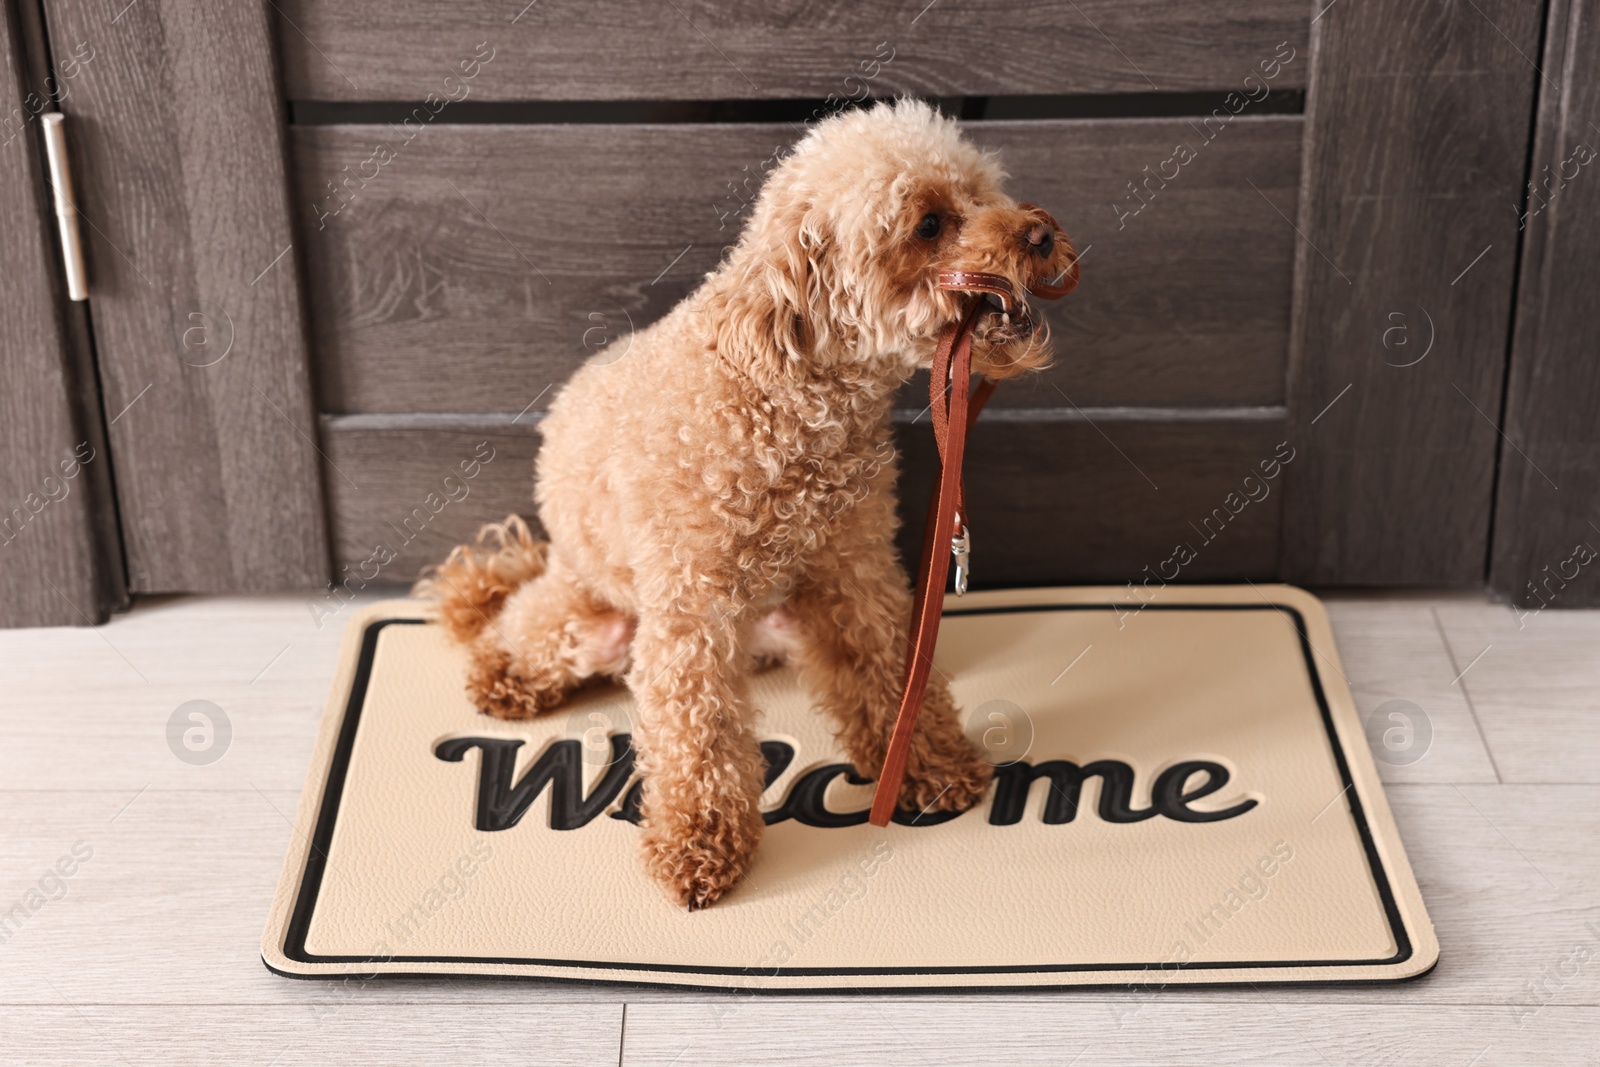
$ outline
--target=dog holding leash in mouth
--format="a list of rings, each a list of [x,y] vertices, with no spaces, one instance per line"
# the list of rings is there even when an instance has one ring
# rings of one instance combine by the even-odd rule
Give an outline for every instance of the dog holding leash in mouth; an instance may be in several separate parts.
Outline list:
[[[963,139],[956,123],[921,102],[903,100],[822,120],[768,177],[737,244],[697,290],[633,340],[622,359],[588,362],[560,389],[543,423],[534,494],[547,543],[514,516],[457,549],[419,585],[452,635],[470,648],[469,696],[483,712],[510,720],[540,715],[594,677],[621,680],[635,696],[635,756],[644,780],[642,849],[645,868],[676,902],[695,910],[715,902],[747,872],[764,829],[760,803],[766,773],[746,684],[757,664],[782,659],[794,665],[858,771],[871,776],[882,766],[905,684],[912,589],[897,553],[890,409],[901,383],[932,362],[942,331],[987,300],[972,327],[972,370],[996,381],[1046,364],[1050,346],[1023,293],[1061,294],[1077,282],[1077,253],[1047,213],[1004,195],[1000,164]],[[992,769],[965,736],[951,694],[936,674],[928,683],[908,753],[899,805],[912,810],[965,810],[985,794]],[[951,276],[985,279],[969,287],[949,288]]]

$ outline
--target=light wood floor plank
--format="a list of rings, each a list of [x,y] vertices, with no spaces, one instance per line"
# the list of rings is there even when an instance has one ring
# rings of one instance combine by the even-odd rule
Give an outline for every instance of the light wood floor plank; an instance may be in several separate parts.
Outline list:
[[[1380,777],[1387,783],[1446,782],[1495,782],[1495,771],[1464,692],[1453,680],[1457,674],[1434,616],[1434,605],[1456,603],[1455,599],[1411,595],[1331,593],[1324,596],[1348,682],[1364,723],[1377,714],[1386,727],[1376,732],[1380,738],[1394,725],[1388,746],[1373,746]],[[1389,717],[1393,713],[1422,720],[1413,724]]]
[[[1128,1065],[1306,1067],[1353,1064],[1413,1064],[1498,1065],[1590,1063],[1593,1035],[1600,1026],[1600,1009],[1550,1009],[1521,1026],[1503,1012],[1483,1008],[1331,1007],[1277,1002],[1274,993],[1246,989],[1206,1003],[1153,1003],[1131,1016],[1115,1017],[1098,1007],[1039,1003],[1024,997],[902,1001],[863,997],[795,1006],[780,1000],[754,1000],[739,1004],[630,1005],[622,1067],[750,1065],[903,1065],[969,1067],[973,1064],[1044,1065]]]
[[[1474,704],[1502,778],[1508,782],[1600,782],[1600,610],[1546,610],[1535,612],[1478,602],[1440,604],[1438,614],[1463,675],[1462,682]]]
[[[0,706],[0,729],[8,741],[0,762],[6,773],[0,788],[43,789],[82,787],[135,790],[146,788],[248,790],[253,787],[299,791],[333,673],[347,609],[318,623],[309,597],[258,597],[250,598],[158,598],[96,629],[62,628],[0,631],[0,662],[27,668],[7,671],[7,698]],[[180,704],[202,699],[220,706],[233,727],[231,746],[223,758],[207,766],[194,766],[176,759],[167,743],[168,720]],[[94,773],[85,780],[67,770],[67,752],[83,753],[85,743],[93,745]]]
[[[145,1007],[76,1005],[60,1000],[42,1007],[0,1009],[0,1060],[10,1067],[86,1063],[170,1067],[283,1067],[330,1064],[342,1067],[437,1067],[448,1064],[561,1065],[611,1067],[617,1063],[622,1024],[620,1005],[519,1005],[512,1009],[487,1005],[469,1010],[444,1005],[378,1006],[348,1004],[326,1011],[299,1007],[196,1007],[181,1003]]]

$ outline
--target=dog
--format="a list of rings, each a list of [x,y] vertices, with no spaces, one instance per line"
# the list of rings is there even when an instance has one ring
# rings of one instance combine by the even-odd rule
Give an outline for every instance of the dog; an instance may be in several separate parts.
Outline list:
[[[882,764],[901,696],[913,592],[895,548],[897,463],[889,425],[896,389],[931,361],[940,331],[976,298],[937,287],[941,270],[981,271],[1004,276],[1019,297],[1036,281],[1077,275],[1076,252],[1047,214],[1004,195],[1000,163],[964,139],[957,124],[922,102],[899,100],[822,119],[768,175],[737,244],[696,291],[636,337],[622,355],[589,361],[560,390],[543,421],[534,497],[547,541],[537,539],[519,517],[484,528],[475,544],[458,547],[418,585],[451,635],[469,647],[468,695],[488,715],[517,720],[547,712],[592,678],[625,682],[636,701],[633,743],[643,782],[642,858],[646,870],[674,901],[693,910],[711,905],[739,881],[751,864],[765,824],[759,806],[766,770],[745,683],[758,664],[783,660],[795,666],[858,771],[873,776]],[[900,799],[902,809],[963,811],[983,798],[993,770],[967,738],[948,689],[937,676],[928,685]],[[1012,378],[1049,362],[1049,339],[1028,313],[1004,314],[997,301],[974,333],[973,370],[993,379]]]

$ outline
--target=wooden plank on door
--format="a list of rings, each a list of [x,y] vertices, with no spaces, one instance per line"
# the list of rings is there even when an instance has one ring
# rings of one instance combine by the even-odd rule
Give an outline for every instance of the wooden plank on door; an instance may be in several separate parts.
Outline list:
[[[0,350],[0,540],[0,626],[85,625],[102,621],[123,600],[122,577],[115,551],[116,519],[106,492],[109,460],[97,427],[92,371],[81,365],[64,303],[52,205],[41,165],[38,115],[49,108],[50,92],[38,67],[27,56],[29,27],[11,3],[0,3],[0,176]]]
[[[1270,577],[1277,562],[1282,487],[1298,459],[1285,442],[1282,408],[1205,411],[986,411],[969,444],[967,487],[973,518],[975,583],[982,586],[1079,581],[1191,581]],[[338,585],[357,593],[368,584],[410,583],[424,566],[441,561],[454,545],[469,541],[480,525],[514,512],[532,518],[533,460],[538,450],[537,415],[362,415],[324,418]],[[937,463],[928,419],[901,411],[894,433],[902,458],[902,550],[913,563]],[[325,609],[335,612],[345,594],[336,590],[322,599]]]
[[[1540,7],[1506,0],[1347,0],[1326,7],[1314,25],[1290,379],[1292,439],[1303,455],[1286,496],[1283,571],[1289,580],[1321,584],[1476,584],[1484,580],[1502,384],[1506,354],[1520,202],[1532,111]],[[1262,211],[1293,217],[1263,195]]]
[[[797,133],[786,125],[417,125],[409,130],[369,125],[297,127],[292,133],[297,222],[305,247],[321,409],[327,413],[518,412],[598,348],[651,323],[698,284],[745,225],[749,201]],[[997,406],[1238,406],[1283,404],[1295,233],[1279,216],[1263,209],[1262,192],[1292,215],[1299,183],[1301,119],[1225,113],[1174,119],[975,122],[967,127],[977,144],[1000,153],[1014,196],[1050,207],[1084,254],[1083,282],[1070,298],[1045,308],[1060,356],[1053,369],[997,393]]]
[[[75,81],[66,108],[78,128],[77,163],[90,263],[90,292],[131,584],[134,591],[263,591],[325,584],[328,560],[296,251],[292,241],[283,158],[282,111],[266,5],[195,0],[44,0],[58,68],[83,45],[94,53]]]
[[[1550,7],[1530,189],[1523,208],[1526,218],[1500,469],[1491,575],[1492,588],[1525,609],[1600,605],[1600,351],[1600,322],[1595,317],[1594,286],[1600,275],[1600,246],[1595,239],[1600,220],[1600,79],[1600,12],[1590,0],[1554,0]]]
[[[465,86],[475,100],[687,100],[851,97],[907,91],[928,95],[1047,94],[1234,89],[1283,43],[1303,50],[1311,11],[1303,0],[1233,0],[1225,6],[1178,0],[1078,0],[1074,3],[1029,5],[1022,11],[1002,0],[942,4],[925,0],[839,0],[801,5],[728,0],[641,4],[630,0],[461,0],[457,3],[283,0],[277,22],[290,100],[421,100],[429,90],[450,98],[462,91],[461,62],[476,76]],[[1304,85],[1303,69],[1286,72],[1289,85]]]

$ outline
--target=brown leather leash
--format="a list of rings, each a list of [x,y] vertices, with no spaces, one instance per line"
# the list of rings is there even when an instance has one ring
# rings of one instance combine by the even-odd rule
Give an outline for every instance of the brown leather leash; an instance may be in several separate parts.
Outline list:
[[[890,743],[879,775],[870,816],[872,826],[887,827],[896,809],[912,739],[932,665],[952,557],[956,563],[956,595],[965,594],[970,570],[970,539],[961,470],[967,435],[997,384],[985,377],[975,390],[971,389],[971,355],[974,331],[985,308],[982,300],[974,300],[959,320],[945,327],[937,346],[930,373],[930,408],[942,472],[930,503],[920,557],[908,645],[903,694]],[[1001,275],[968,271],[941,271],[938,281],[941,288],[996,295],[1007,314],[1027,314],[1026,307],[1020,307],[1009,280]],[[1073,290],[1079,279],[1076,257],[1058,281],[1029,284],[1029,292],[1044,299],[1055,299]],[[1059,227],[1046,212],[1034,208],[1058,231]]]

